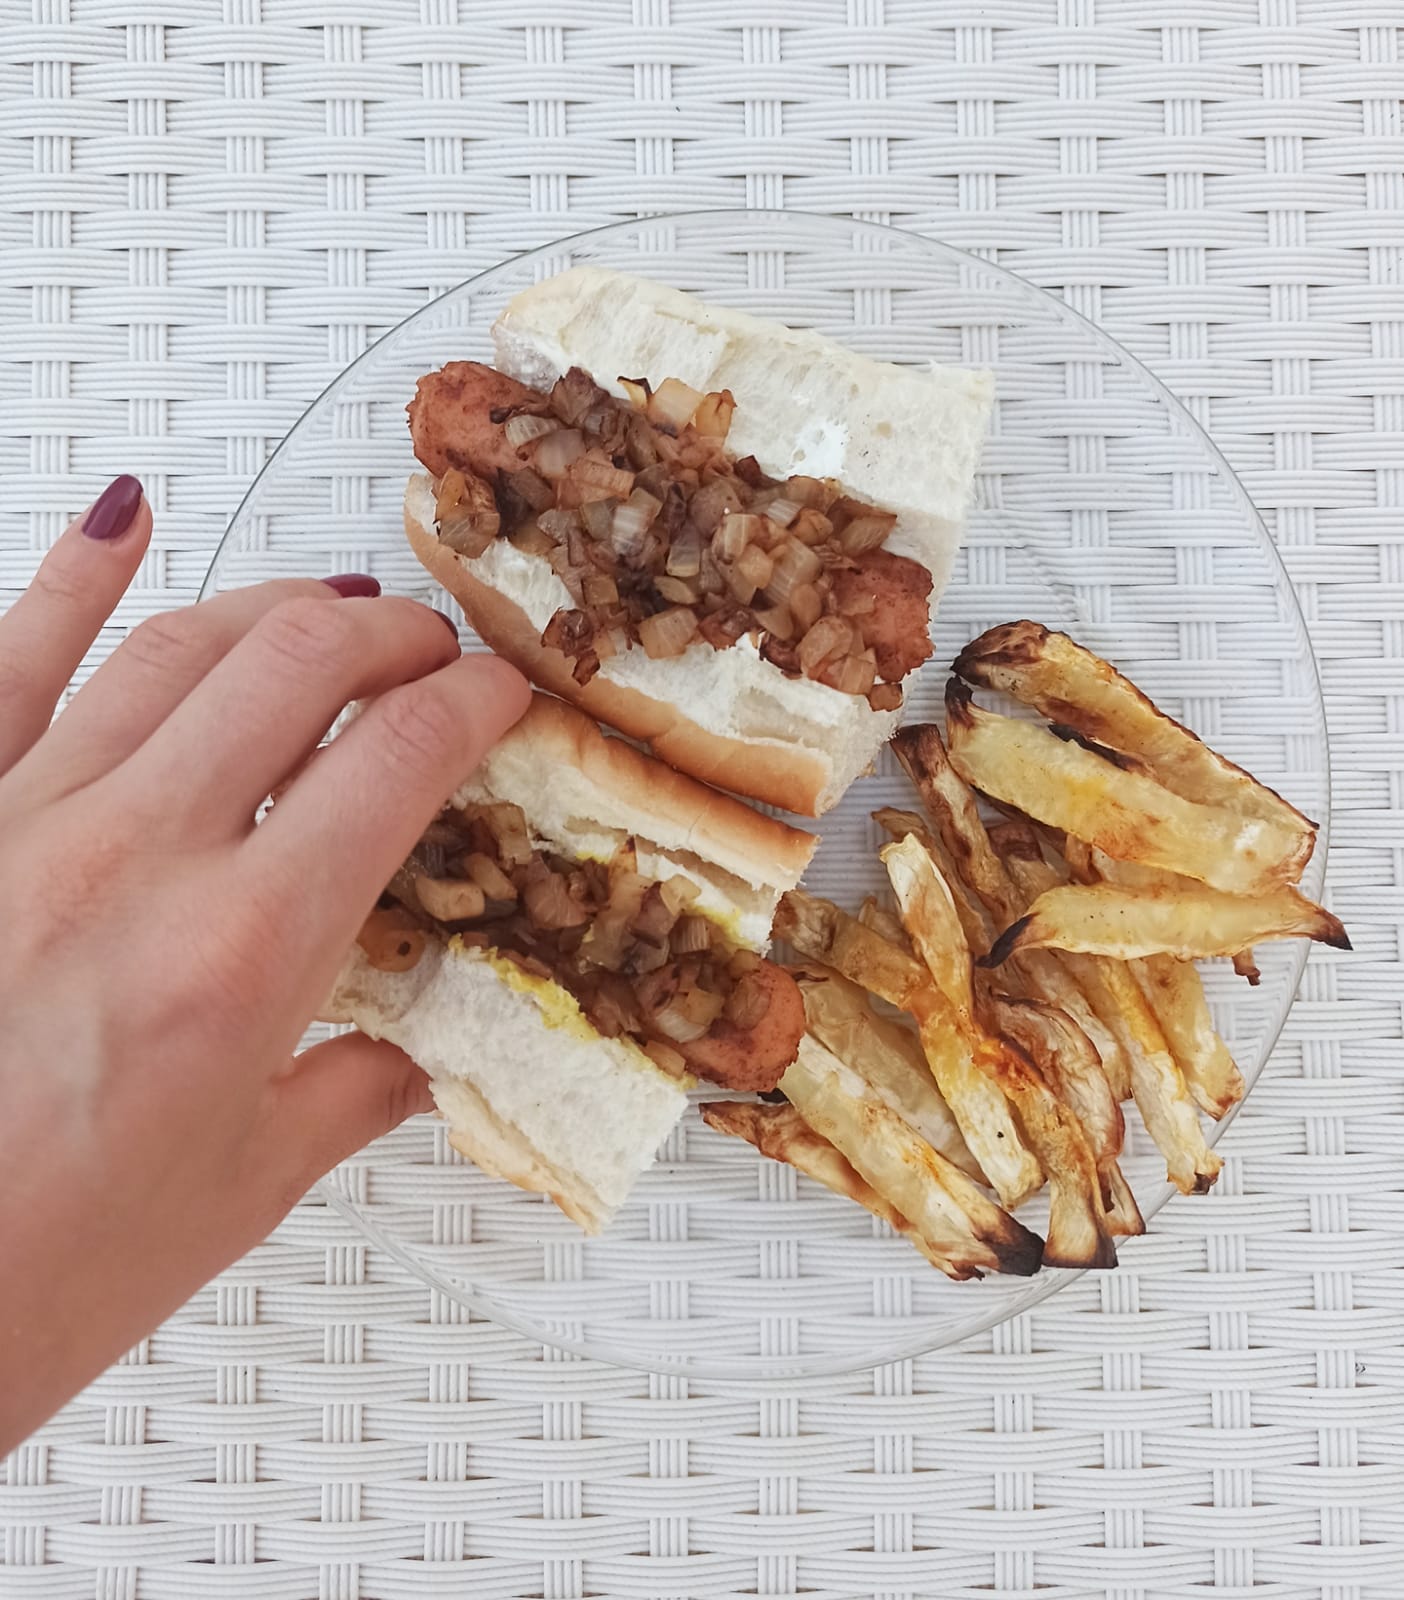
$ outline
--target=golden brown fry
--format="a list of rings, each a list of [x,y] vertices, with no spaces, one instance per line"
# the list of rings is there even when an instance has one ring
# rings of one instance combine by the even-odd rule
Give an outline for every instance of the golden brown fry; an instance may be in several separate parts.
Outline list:
[[[1047,825],[1093,844],[1114,858],[1185,873],[1229,893],[1252,894],[1295,882],[1306,863],[1311,837],[1277,823],[1186,800],[1141,773],[1128,771],[1076,743],[1063,741],[1045,727],[997,715],[973,704],[965,687],[953,679],[947,690],[948,742],[951,767],[973,787]]]
[[[1215,1030],[1200,976],[1193,964],[1167,955],[1154,955],[1128,962],[1132,975],[1156,1015],[1193,1097],[1202,1109],[1217,1120],[1242,1098],[1245,1083],[1227,1047]],[[1069,853],[1075,873],[1083,881],[1105,881],[1153,892],[1199,894],[1199,886],[1190,880],[1113,860],[1082,845]]]
[[[1111,1023],[1122,1042],[1131,1065],[1132,1093],[1151,1137],[1166,1160],[1169,1179],[1184,1193],[1205,1192],[1211,1187],[1223,1165],[1220,1157],[1208,1147],[1193,1101],[1158,1020],[1124,963],[1108,960],[1097,963],[1098,978],[1108,992],[1112,1004]]]
[[[865,1079],[879,1097],[933,1148],[979,1182],[984,1176],[965,1142],[955,1118],[938,1091],[917,1036],[898,1017],[877,1015],[870,1004],[866,989],[826,967],[791,968],[803,995],[808,1029],[825,1046]]]
[[[975,1060],[954,1008],[936,987],[924,966],[827,901],[797,889],[783,896],[773,925],[776,936],[789,942],[800,956],[831,968],[917,1019],[923,1051],[939,1091],[955,1116],[969,1148],[1004,1205],[1013,1209],[1038,1189],[1044,1174],[1018,1129],[1002,1092]]]
[[[959,877],[989,911],[998,926],[1003,926],[1025,908],[994,851],[970,789],[952,765],[938,729],[929,723],[901,728],[890,745],[917,790]]]
[[[1026,1056],[1007,1040],[984,1030],[975,1017],[970,955],[950,893],[936,865],[915,834],[909,834],[882,850],[904,925],[966,1039],[972,1059],[983,1068],[1017,1112],[1022,1130],[1050,1184],[1050,1219],[1045,1259],[1058,1265],[1109,1266],[1115,1263],[1115,1253],[1106,1224],[1094,1156],[1074,1111],[1061,1104]]]
[[[1184,891],[1126,888],[1114,883],[1066,884],[1047,891],[1000,936],[982,963],[995,967],[1018,950],[1050,948],[1100,955],[1123,961],[1164,953],[1185,960],[1234,954],[1249,945],[1301,935],[1347,951],[1351,944],[1339,920],[1288,886],[1253,896],[1232,895],[1200,884]]]
[[[858,921],[891,943],[909,953],[913,953],[905,931],[896,915],[881,905],[875,896],[870,895],[865,898],[857,914]]]
[[[1246,980],[1251,986],[1257,987],[1261,980],[1261,972],[1255,961],[1253,949],[1249,948],[1236,953],[1231,960],[1235,973]]]
[[[1194,734],[1159,710],[1149,698],[1111,665],[1066,636],[1029,621],[1017,621],[989,630],[964,648],[952,669],[968,682],[1000,690],[1033,707],[1052,720],[1141,761],[1163,785],[1185,799],[1268,821],[1305,837],[1304,866],[1317,826],[1265,785],[1209,748]]]
[[[874,819],[894,841],[909,835],[915,835],[937,864],[955,903],[967,944],[975,956],[985,953],[993,941],[994,923],[977,894],[966,884],[944,842],[918,813],[885,806],[873,812]]]
[[[1037,1270],[1042,1256],[1042,1241],[988,1198],[972,1180],[939,1155],[882,1102],[861,1078],[808,1034],[801,1041],[796,1061],[786,1072],[779,1085],[806,1122],[842,1153],[870,1186],[906,1219],[935,1256],[957,1268],[956,1277],[981,1269],[1028,1275]]]
[[[974,1006],[971,956],[951,891],[935,862],[915,833],[909,833],[882,848],[880,854],[897,900],[902,925],[942,993],[964,1015],[972,1018]]]
[[[793,1105],[726,1101],[705,1103],[698,1108],[705,1123],[715,1131],[745,1140],[767,1158],[786,1164],[869,1211],[912,1243],[933,1265],[957,1278],[980,1277],[976,1267],[962,1268],[935,1253],[910,1224],[893,1206],[872,1188],[833,1145],[807,1125]]]
[[[1111,1091],[1096,1047],[1064,1011],[1045,1002],[990,993],[984,1002],[993,1028],[1019,1046],[1033,1061],[1053,1091],[1074,1112],[1088,1138],[1097,1167],[1109,1232],[1124,1236],[1144,1232],[1144,1221],[1117,1163],[1126,1131],[1121,1109]]]
[[[1131,1098],[1131,1065],[1122,1042],[1107,1017],[1116,1009],[1097,974],[1094,960],[1053,951],[1029,951],[1015,958],[1016,972],[1033,967],[1041,974],[1038,988],[1029,990],[1033,997],[1047,998],[1067,1012],[1095,1045],[1114,1099],[1119,1103]],[[1045,858],[1035,828],[1026,821],[1005,821],[989,828],[990,843],[1016,887],[1024,909],[1040,894],[1063,881],[1063,874]]]
[[[1226,1044],[1215,1029],[1200,977],[1192,964],[1159,954],[1131,964],[1137,982],[1156,1015],[1195,1101],[1216,1121],[1242,1099],[1245,1089],[1243,1078]]]

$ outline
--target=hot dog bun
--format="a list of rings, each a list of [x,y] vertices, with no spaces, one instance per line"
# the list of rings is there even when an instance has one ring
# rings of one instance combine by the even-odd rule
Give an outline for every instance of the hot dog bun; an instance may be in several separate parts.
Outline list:
[[[323,1016],[396,1044],[425,1070],[454,1147],[481,1168],[533,1192],[546,1193],[588,1233],[602,1228],[687,1106],[685,1084],[662,1072],[630,1038],[603,1039],[560,984],[529,975],[501,956],[452,941],[433,940],[409,972],[380,971],[355,946],[338,978]],[[798,882],[817,841],[667,768],[619,740],[608,739],[579,711],[541,695],[454,797],[458,805],[507,800],[523,809],[534,842],[575,857],[608,858],[631,836],[645,876],[685,875],[700,886],[697,906],[748,948],[765,949],[778,896]]]
[[[956,369],[915,370],[873,361],[807,330],[794,330],[711,305],[663,285],[583,266],[519,293],[494,326],[498,368],[525,383],[547,387],[571,365],[580,365],[618,397],[620,376],[645,377],[656,386],[671,375],[703,391],[729,388],[738,401],[727,446],[737,455],[754,454],[763,470],[780,477],[796,472],[838,478],[846,491],[899,517],[884,548],[917,561],[934,575],[933,605],[958,547],[992,403],[990,374]],[[652,660],[638,647],[616,655],[583,687],[576,684],[564,655],[539,643],[551,615],[573,601],[550,565],[499,539],[475,559],[440,546],[435,530],[432,483],[418,476],[409,483],[405,504],[406,533],[420,560],[459,601],[478,635],[540,684],[632,736],[680,771],[798,813],[816,816],[832,806],[894,732],[898,714],[873,711],[864,699],[779,670],[746,637],[725,651],[698,642],[673,659]]]

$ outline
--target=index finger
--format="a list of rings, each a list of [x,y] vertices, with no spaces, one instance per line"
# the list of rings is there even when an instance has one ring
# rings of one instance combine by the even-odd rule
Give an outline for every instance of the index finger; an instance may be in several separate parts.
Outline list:
[[[242,847],[257,888],[283,906],[289,960],[310,960],[311,976],[328,988],[345,953],[382,890],[446,800],[478,765],[487,751],[525,713],[531,694],[524,677],[505,661],[487,654],[473,654],[380,696],[290,787]]]

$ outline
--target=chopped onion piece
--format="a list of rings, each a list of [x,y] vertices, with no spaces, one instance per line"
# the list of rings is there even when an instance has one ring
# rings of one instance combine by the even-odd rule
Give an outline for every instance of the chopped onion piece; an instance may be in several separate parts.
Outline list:
[[[666,600],[674,604],[689,606],[696,604],[700,596],[694,586],[683,580],[666,575],[660,575],[653,580],[658,593]]]
[[[505,426],[505,433],[508,444],[517,449],[560,429],[561,425],[555,418],[522,413],[509,417]]]
[[[552,871],[543,864],[541,872],[527,881],[522,892],[524,909],[533,925],[544,930],[555,931],[566,928],[583,926],[590,921],[589,909],[571,896],[566,878]]]
[[[481,852],[469,852],[457,860],[465,877],[478,886],[489,901],[516,902],[518,897],[517,889],[511,880],[491,857]]]
[[[789,608],[784,604],[756,610],[756,620],[765,631],[783,640],[789,641],[793,638],[796,630],[795,620]]]
[[[578,429],[557,427],[554,431],[542,438],[535,451],[534,462],[538,471],[548,479],[558,479],[565,475],[568,469],[581,458],[585,450],[584,437]]]
[[[805,475],[792,475],[784,482],[785,498],[801,507],[814,507],[822,511],[833,498],[833,493],[826,481]]]
[[[780,526],[788,528],[800,513],[802,506],[791,499],[780,497],[771,500],[765,508],[765,516]]]
[[[450,878],[432,878],[422,875],[415,878],[415,890],[420,903],[428,915],[440,922],[453,922],[472,919],[481,916],[485,908],[485,897],[483,891],[477,884]]]
[[[459,469],[449,468],[444,473],[436,489],[435,520],[442,521],[459,503],[466,493],[466,475]]]
[[[872,688],[876,678],[876,666],[871,656],[849,655],[840,659],[831,659],[818,673],[820,681],[843,693],[853,695],[865,695]]]
[[[712,550],[719,561],[735,561],[747,547],[761,532],[763,519],[750,514],[729,511],[721,519],[712,538]]]
[[[620,377],[618,381],[631,405],[637,410],[642,411],[646,409],[651,391],[647,378],[631,379]]]
[[[681,655],[695,636],[697,623],[694,613],[685,606],[676,606],[652,616],[642,619],[638,625],[639,640],[648,656],[654,660]]]
[[[699,886],[690,879],[680,875],[676,875],[660,882],[660,890],[665,901],[676,912],[680,912],[697,900],[701,892]]]
[[[853,518],[843,529],[838,537],[840,548],[849,556],[859,556],[877,548],[884,542],[896,520],[895,514],[874,513]]]
[[[666,378],[647,401],[647,417],[654,425],[670,429],[675,433],[680,432],[691,420],[703,398],[701,393],[675,378]]]
[[[799,583],[790,590],[788,604],[798,630],[806,631],[817,621],[823,610],[823,600],[813,585],[808,583]]]
[[[599,490],[599,497],[607,496],[628,497],[634,488],[634,473],[617,468],[600,452],[588,451],[570,466],[569,475],[573,482],[585,489]]]
[[[681,918],[674,930],[671,945],[674,954],[678,956],[699,953],[709,950],[711,945],[712,929],[708,919],[699,915],[689,915]]]
[[[681,579],[690,579],[698,576],[701,570],[702,534],[694,525],[685,524],[674,538],[668,552],[665,569],[668,575]]]
[[[789,532],[791,536],[810,546],[821,544],[831,537],[833,532],[833,525],[829,518],[817,509],[806,507],[799,514],[790,526]]]
[[[610,542],[619,555],[627,560],[637,556],[642,550],[646,534],[662,507],[662,502],[642,489],[634,488],[627,501],[617,507],[612,518]]]
[[[728,434],[736,404],[734,397],[729,389],[704,395],[693,415],[692,422],[698,434],[719,441],[724,440]]]
[[[619,595],[617,585],[613,578],[601,573],[592,573],[584,577],[582,586],[586,606],[605,608],[619,604]]]
[[[507,484],[537,514],[552,507],[556,500],[556,493],[540,474],[531,468],[525,467],[507,475]],[[553,439],[560,436],[552,435]]]
[[[662,1040],[645,1040],[642,1044],[643,1051],[660,1069],[675,1078],[685,1077],[688,1072],[686,1058],[677,1050]]]
[[[651,1019],[654,1027],[668,1038],[679,1043],[692,1042],[705,1034],[722,1011],[725,1001],[723,996],[698,987],[683,990],[682,986]]]
[[[556,549],[556,542],[533,520],[523,524],[509,536],[509,542],[517,549],[529,555],[548,556]]]
[[[522,809],[510,802],[492,802],[482,806],[477,813],[481,818],[496,844],[498,858],[505,867],[524,866],[532,860],[533,851]]]
[[[769,988],[756,972],[742,975],[725,1004],[726,1019],[739,1029],[746,1031],[755,1028],[768,1012],[771,1000]]]
[[[595,498],[584,502],[580,508],[580,514],[586,533],[593,539],[600,541],[607,540],[610,535],[617,502],[609,498]]]
[[[772,575],[767,584],[768,593],[775,603],[789,603],[793,592],[798,586],[812,584],[823,570],[822,559],[809,547],[792,539],[775,554]]]
[[[579,511],[551,508],[538,515],[537,521],[543,532],[557,542],[568,540],[572,532],[578,532],[582,525]]]
[[[815,677],[822,664],[835,655],[847,655],[854,641],[854,631],[848,622],[839,617],[823,616],[806,633],[798,648],[798,658],[801,670],[806,676]]]

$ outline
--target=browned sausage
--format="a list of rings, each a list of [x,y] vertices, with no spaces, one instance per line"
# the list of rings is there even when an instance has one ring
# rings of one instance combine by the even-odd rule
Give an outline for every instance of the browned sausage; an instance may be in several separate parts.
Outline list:
[[[872,596],[875,602],[870,610],[853,615],[865,642],[872,649],[880,678],[896,683],[930,656],[932,649],[929,633],[929,597],[933,584],[931,572],[913,560],[878,548],[857,558],[856,567],[834,574],[834,592],[840,613],[850,614],[860,597]]]
[[[545,396],[482,363],[457,361],[421,378],[407,410],[416,458],[437,477],[450,467],[468,470],[492,482],[499,470],[515,471],[524,464],[505,436],[505,421],[493,423],[493,412],[525,406],[537,411],[545,407]]]
[[[763,981],[771,999],[768,1009],[754,1026],[744,1030],[720,1017],[703,1038],[677,1046],[693,1071],[713,1082],[737,1091],[766,1091],[774,1088],[797,1054],[799,1041],[805,1030],[804,1004],[799,988],[788,970],[764,960],[754,975]]]

